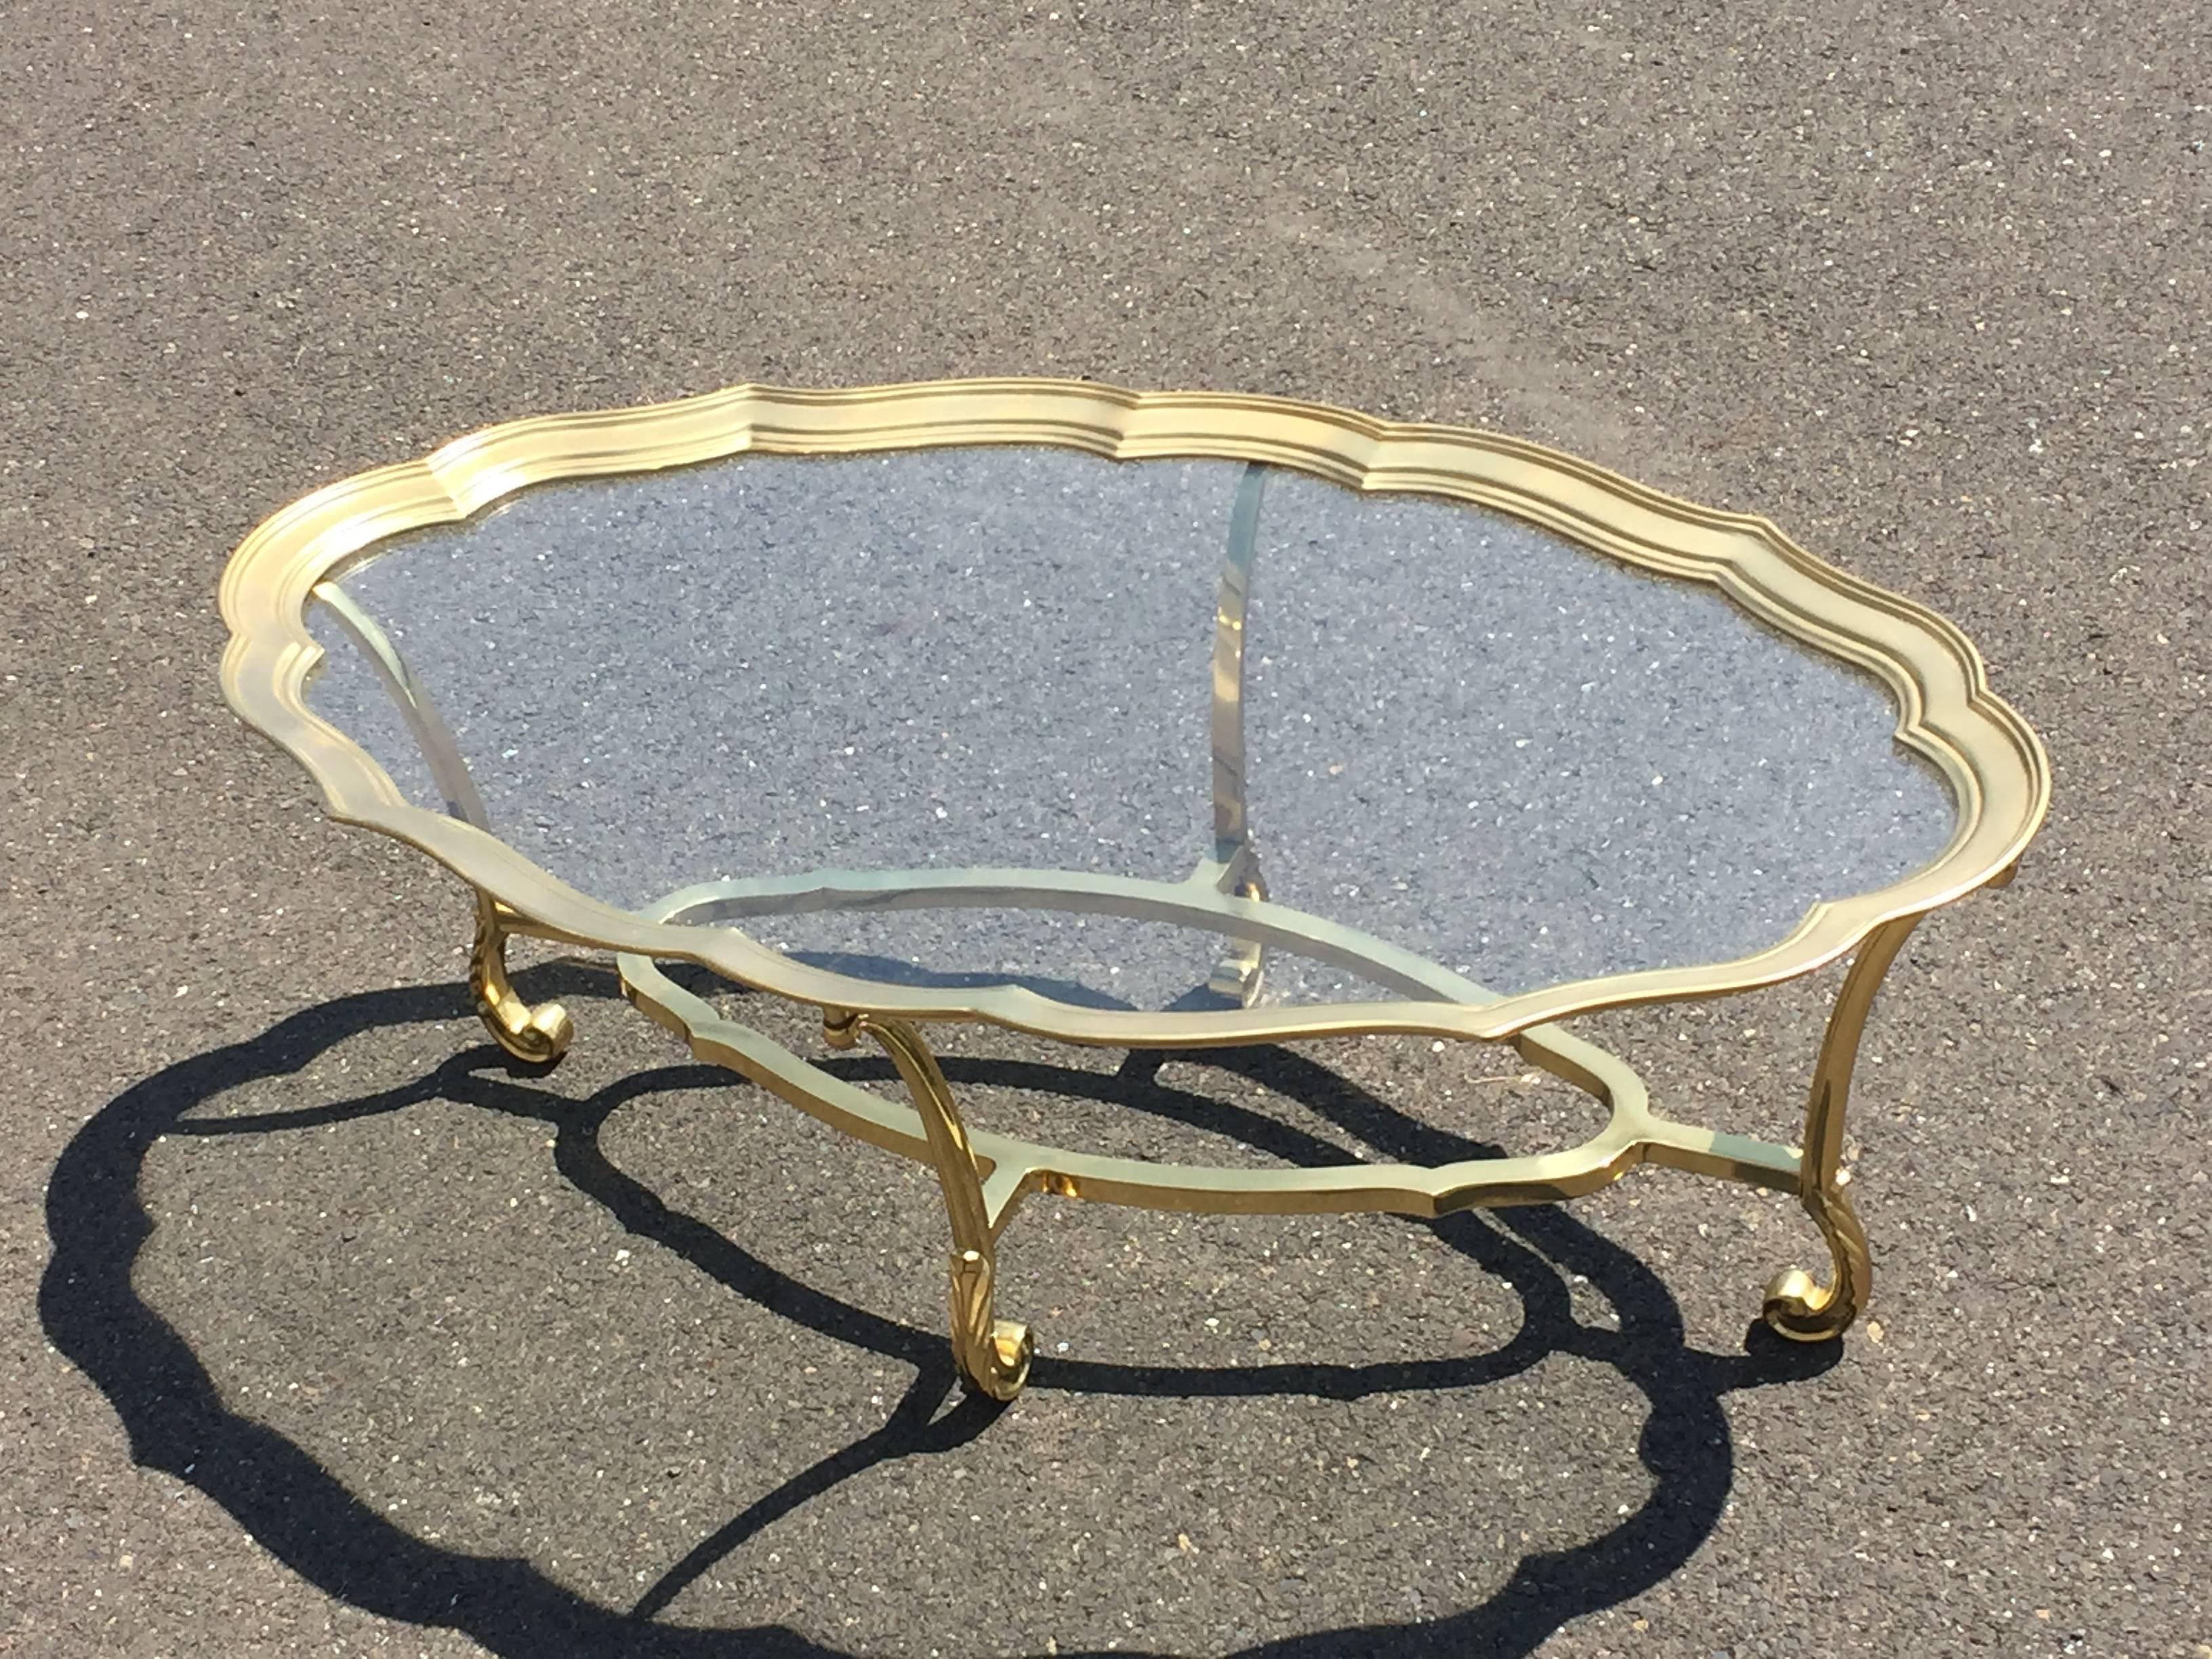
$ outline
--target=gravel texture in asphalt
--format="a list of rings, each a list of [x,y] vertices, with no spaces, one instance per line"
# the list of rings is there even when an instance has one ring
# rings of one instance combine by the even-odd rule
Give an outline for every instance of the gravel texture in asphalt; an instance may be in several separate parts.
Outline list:
[[[15,7],[0,46],[0,859],[12,951],[0,1008],[13,1078],[0,1209],[0,1652],[29,1655],[1070,1654],[2057,1655],[2199,1659],[2212,1650],[2207,1504],[2208,677],[2211,56],[2196,7],[1810,8],[1783,15],[1689,6],[597,4],[126,7]],[[1847,1148],[1877,1265],[1871,1316],[1834,1347],[1790,1348],[1747,1328],[1769,1274],[1824,1253],[1789,1201],[1655,1170],[1576,1205],[1447,1220],[1178,1218],[1037,1199],[1006,1234],[1001,1304],[1040,1337],[1030,1391],[995,1418],[954,1400],[944,1342],[944,1222],[933,1182],[700,1065],[622,1003],[603,967],[526,955],[525,989],[574,1009],[576,1048],[550,1075],[512,1071],[486,1045],[464,998],[466,895],[406,849],[327,824],[298,769],[241,731],[217,696],[216,575],[253,523],[312,489],[503,418],[665,398],[750,380],[810,386],[1017,372],[1285,394],[1539,439],[1692,499],[1767,514],[1818,554],[1955,618],[2054,754],[2055,811],[2015,884],[1932,919],[1893,969],[1859,1066]],[[981,1122],[1151,1158],[1431,1159],[1571,1143],[1589,1103],[1492,1051],[1379,1040],[1133,1061],[974,1030],[950,1045],[950,1077]],[[1679,1116],[1790,1139],[1836,973],[1771,994],[1588,1022]],[[1143,719],[1191,719],[1210,596],[1144,585],[1194,620],[1110,617],[1178,646],[1117,666]],[[1172,874],[1203,822],[1199,738],[1134,731],[1184,817],[1142,851]],[[1066,742],[1056,757],[1097,826],[1141,827]],[[1323,552],[1283,547],[1256,602],[1285,600]],[[1441,628],[1462,612],[1363,588],[1353,601]],[[813,1054],[819,1030],[741,999],[732,1005]],[[1285,653],[1279,700],[1313,704]]]

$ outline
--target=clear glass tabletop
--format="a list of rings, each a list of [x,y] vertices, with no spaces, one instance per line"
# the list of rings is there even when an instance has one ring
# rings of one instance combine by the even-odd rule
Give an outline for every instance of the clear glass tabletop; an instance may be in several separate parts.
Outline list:
[[[1877,680],[1764,626],[1708,585],[1650,575],[1503,514],[1442,499],[1358,494],[1301,473],[1220,460],[1115,461],[1051,447],[957,447],[814,459],[748,454],[702,466],[531,488],[472,520],[396,537],[341,580],[344,593],[382,629],[449,726],[501,840],[594,897],[636,909],[704,881],[848,871],[1016,867],[1181,882],[1214,853],[1215,639],[1225,562],[1250,573],[1243,632],[1243,795],[1252,848],[1272,902],[1358,930],[1499,991],[1742,957],[1784,938],[1814,902],[1882,888],[1936,858],[1958,820],[1942,777],[1894,741],[1895,704]],[[801,960],[881,981],[949,985],[1022,983],[1069,1002],[1152,1009],[1190,1006],[1223,949],[1221,936],[1162,921],[1046,911],[866,908],[750,917],[748,932]],[[426,807],[441,799],[395,705],[332,611],[316,605],[310,622],[329,653],[309,701]],[[1267,973],[1270,1000],[1365,1000],[1391,994],[1337,968],[1277,952]]]

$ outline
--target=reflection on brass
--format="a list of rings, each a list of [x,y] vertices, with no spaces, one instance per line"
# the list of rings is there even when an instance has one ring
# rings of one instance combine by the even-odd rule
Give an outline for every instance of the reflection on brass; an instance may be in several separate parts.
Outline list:
[[[573,1036],[573,1021],[561,1004],[550,1001],[533,1006],[524,1002],[511,988],[505,964],[505,944],[510,932],[501,906],[481,891],[477,896],[477,922],[471,951],[469,985],[475,1006],[487,1030],[506,1052],[524,1062],[549,1065],[566,1053]]]
[[[909,1024],[838,1011],[824,1011],[824,1035],[834,1047],[850,1048],[864,1030],[884,1048],[906,1084],[924,1130],[941,1188],[953,1239],[950,1266],[950,1306],[954,1353],[963,1376],[972,1389],[1001,1402],[1014,1399],[1027,1380],[1034,1352],[1033,1337],[1027,1325],[993,1317],[993,1286],[995,1267],[995,1239],[978,1161],[942,1070],[917,1030]]]
[[[465,437],[432,455],[336,483],[273,515],[242,543],[223,575],[224,690],[240,717],[296,757],[319,784],[331,816],[402,839],[446,864],[480,894],[471,982],[494,1035],[522,1059],[551,1060],[568,1041],[566,1015],[524,1005],[506,981],[504,940],[517,933],[618,954],[626,994],[710,1059],[851,1134],[935,1168],[951,1223],[953,1340],[963,1372],[988,1395],[1010,1398],[1027,1375],[1027,1333],[991,1314],[996,1237],[1029,1192],[1172,1210],[1261,1213],[1393,1211],[1419,1216],[1583,1195],[1645,1162],[1797,1194],[1832,1247],[1832,1282],[1789,1273],[1771,1287],[1765,1316],[1784,1334],[1815,1340],[1842,1331],[1865,1301],[1868,1254],[1839,1165],[1845,1095],[1875,988],[1920,915],[2009,877],[2048,807],[2049,762],[2024,720],[1989,690],[1979,656],[1948,621],[1816,560],[1763,520],[1689,505],[1538,445],[1463,429],[1396,423],[1309,403],[1206,393],[1140,394],[1085,382],[1008,380],[824,391],[744,386],[662,406],[519,421]],[[1169,457],[1244,460],[1218,599],[1212,674],[1213,848],[1182,883],[1034,869],[830,871],[707,884],[636,912],[575,890],[497,839],[448,731],[390,642],[337,584],[398,532],[461,520],[532,483],[695,464],[744,452],[826,455],[977,444],[1058,446],[1123,460]],[[1876,890],[1816,902],[1783,940],[1745,957],[1494,993],[1407,950],[1268,898],[1246,805],[1243,635],[1266,467],[1291,468],[1360,491],[1416,493],[1508,513],[1627,565],[1716,587],[1762,623],[1881,678],[1897,703],[1897,739],[1941,771],[1958,810],[1951,842],[1923,867]],[[1255,1170],[1147,1164],[966,1130],[921,1028],[981,1021],[1074,1043],[1182,1049],[1387,1032],[1502,1042],[1605,1105],[1607,1125],[1586,1144],[1558,1153],[1449,1164]],[[872,981],[794,961],[732,923],[805,911],[947,908],[1045,908],[1164,921],[1215,933],[1224,942],[1215,1006],[1161,1011],[1075,1006],[1015,984],[943,987]],[[1634,1071],[1559,1024],[1594,1011],[1735,994],[1802,975],[1855,952],[1815,1069],[1802,1152],[1660,1116]],[[446,801],[443,812],[413,805],[368,754],[307,708],[304,690],[322,654],[303,617],[312,600],[328,604],[397,698]],[[911,1103],[896,1103],[815,1066],[674,983],[657,964],[673,960],[823,1011],[834,1040],[881,1042],[906,1082]],[[1379,993],[1366,1003],[1271,1006],[1259,998],[1263,952],[1282,948],[1358,975]]]

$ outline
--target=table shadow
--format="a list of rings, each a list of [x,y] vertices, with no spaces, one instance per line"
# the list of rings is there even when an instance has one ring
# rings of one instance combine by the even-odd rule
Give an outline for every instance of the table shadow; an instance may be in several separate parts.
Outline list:
[[[989,1430],[997,1408],[959,1394],[942,1333],[892,1321],[775,1270],[622,1171],[599,1151],[599,1129],[622,1104],[661,1091],[733,1084],[719,1067],[672,1065],[632,1075],[582,1101],[556,1093],[489,1048],[471,1048],[400,1088],[297,1110],[192,1120],[192,1109],[241,1084],[292,1074],[339,1042],[366,1032],[465,1015],[457,990],[439,985],[360,994],[304,1010],[244,1042],[185,1059],[135,1085],[101,1107],[65,1146],[48,1182],[46,1216],[54,1253],[40,1285],[40,1314],[51,1341],[106,1395],[128,1431],[134,1460],[198,1487],[288,1566],[333,1596],[385,1618],[456,1629],[500,1656],[836,1656],[842,1652],[782,1626],[703,1628],[656,1621],[689,1584],[783,1516],[869,1468],[957,1447]],[[914,1367],[914,1380],[882,1425],[781,1484],[702,1540],[626,1610],[594,1602],[550,1579],[528,1560],[448,1551],[393,1525],[299,1445],[230,1409],[191,1346],[133,1289],[132,1267],[155,1227],[137,1194],[140,1170],[161,1135],[252,1135],[404,1109],[437,1098],[543,1121],[561,1175],[626,1225],[732,1291],[823,1334]],[[1270,1639],[1239,1650],[1254,1659],[1350,1655],[1528,1655],[1567,1621],[1632,1600],[1684,1565],[1720,1521],[1735,1465],[1723,1397],[1733,1390],[1812,1377],[1835,1364],[1841,1345],[1795,1346],[1754,1325],[1741,1353],[1710,1352],[1687,1345],[1678,1305],[1649,1267],[1557,1206],[1458,1214],[1425,1225],[1514,1290],[1525,1306],[1521,1328],[1503,1349],[1462,1357],[1216,1367],[1037,1358],[1030,1389],[1192,1398],[1304,1394],[1338,1398],[1484,1385],[1561,1353],[1613,1367],[1651,1406],[1637,1450],[1653,1483],[1645,1503],[1605,1534],[1569,1549],[1523,1555],[1503,1587],[1480,1605],[1431,1620],[1369,1624]],[[1358,1153],[1277,1120],[1162,1083],[1159,1055],[1134,1055],[1115,1073],[1030,1062],[947,1060],[950,1079],[1089,1096],[1223,1133],[1289,1160],[1338,1162]],[[1407,1117],[1322,1065],[1286,1049],[1264,1048],[1209,1053],[1202,1057],[1299,1102],[1385,1158],[1429,1163],[1497,1152]],[[605,975],[560,964],[521,976],[528,996],[604,997]],[[1582,1275],[1619,1313],[1618,1329],[1581,1324],[1571,1309],[1569,1275]],[[851,1077],[889,1079],[884,1062],[855,1056],[836,1063]]]

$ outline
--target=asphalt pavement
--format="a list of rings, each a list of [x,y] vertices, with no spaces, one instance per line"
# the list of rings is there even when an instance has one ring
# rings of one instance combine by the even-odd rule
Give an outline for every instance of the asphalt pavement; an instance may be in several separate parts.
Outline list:
[[[14,1077],[0,1179],[0,1648],[11,1654],[1325,1654],[2212,1656],[2207,1429],[2208,808],[2212,59],[2191,7],[1724,10],[1689,7],[617,5],[131,8],[98,1],[11,11],[0,64],[0,852],[9,924],[0,1022]],[[1871,1315],[1839,1345],[1798,1349],[1752,1328],[1765,1279],[1824,1253],[1786,1200],[1653,1170],[1576,1205],[1449,1220],[1181,1218],[1036,1200],[1006,1235],[1002,1302],[1041,1338],[1030,1391],[997,1416],[958,1401],[943,1344],[942,1218],[927,1172],[862,1151],[704,1066],[623,1006],[604,968],[532,951],[524,988],[572,1007],[575,1051],[545,1076],[502,1063],[465,1004],[465,896],[410,852],[325,823],[303,775],[232,720],[217,691],[216,575],[256,521],[314,487],[519,415],[658,400],[750,380],[810,386],[1018,372],[1285,394],[1535,438],[1694,500],[1768,514],[1818,554],[1956,619],[2053,754],[2054,813],[2015,884],[1933,918],[1893,969],[1869,1032],[1848,1146],[1877,1269]],[[1440,1158],[1473,1140],[1540,1148],[1587,1132],[1587,1103],[1494,1055],[1378,1041],[1139,1061],[970,1032],[946,1067],[981,1121],[1147,1156]],[[1789,1139],[1836,974],[1753,998],[1591,1021],[1684,1116]]]

